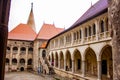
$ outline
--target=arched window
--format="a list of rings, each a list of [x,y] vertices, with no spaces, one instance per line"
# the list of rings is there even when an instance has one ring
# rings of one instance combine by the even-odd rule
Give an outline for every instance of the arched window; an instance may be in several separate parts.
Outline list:
[[[104,21],[102,19],[100,23],[101,32],[104,32]]]
[[[32,65],[32,59],[29,59],[28,61],[28,65]]]
[[[21,58],[23,59],[20,59],[20,64],[23,65],[25,64],[25,59]]]
[[[96,26],[97,25],[93,24],[93,35],[97,34],[96,33]]]
[[[87,28],[85,28],[85,37],[87,37]]]
[[[82,38],[82,34],[81,30],[79,31],[80,35],[79,38],[80,36],[80,40]]]
[[[9,60],[10,59],[6,58],[6,64],[9,64]]]
[[[26,49],[27,48],[23,47],[19,50],[24,51],[26,51]]]
[[[33,47],[32,49],[31,47],[27,50],[32,51],[33,51]]]
[[[10,50],[10,47],[7,47],[7,50]]]
[[[13,59],[12,60],[12,64],[15,65],[17,64],[17,59],[15,58]]]
[[[91,26],[89,26],[89,36],[91,36]]]
[[[13,50],[16,51],[19,49],[17,47],[13,47]]]

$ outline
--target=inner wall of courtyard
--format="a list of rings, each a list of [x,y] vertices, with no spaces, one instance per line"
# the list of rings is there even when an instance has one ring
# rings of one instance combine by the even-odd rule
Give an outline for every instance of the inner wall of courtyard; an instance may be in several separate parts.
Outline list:
[[[90,77],[94,78],[98,80],[101,80],[101,78],[112,78],[113,67],[112,66],[112,47],[110,33],[110,27],[108,24],[108,13],[106,12],[76,27],[50,40],[50,41],[46,50],[46,55],[49,61],[49,64],[52,65],[56,73],[62,76],[67,77],[80,77],[88,79],[90,79]],[[16,41],[8,40],[6,59],[6,71],[10,71],[13,70],[17,71],[30,70],[39,66],[38,58],[42,59],[41,55],[42,51],[37,51],[40,55],[35,55],[36,53],[33,55],[34,51],[34,42],[30,41]],[[36,56],[36,67],[33,67],[33,58],[34,60],[33,56]],[[49,72],[47,69],[46,72]]]
[[[66,32],[50,40],[48,47],[49,56],[48,58],[51,64],[54,68],[57,74],[64,76],[67,76],[72,77],[77,75],[78,73],[80,77],[93,77],[99,80],[101,80],[101,76],[103,78],[110,78],[112,79],[113,72],[112,59],[112,47],[110,33],[110,27],[108,24],[108,14],[107,12],[94,18],[81,25],[77,26],[77,27]]]

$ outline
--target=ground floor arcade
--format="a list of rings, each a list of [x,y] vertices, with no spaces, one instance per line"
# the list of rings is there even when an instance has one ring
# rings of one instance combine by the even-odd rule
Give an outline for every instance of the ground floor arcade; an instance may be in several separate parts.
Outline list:
[[[72,74],[76,74],[81,76],[82,77],[91,77],[89,76],[96,78],[97,80],[112,79],[113,73],[112,75],[113,71],[113,69],[112,62],[113,64],[112,55],[112,46],[109,44],[103,45],[103,44],[101,45],[97,45],[99,47],[95,47],[96,45],[92,46],[94,45],[88,46],[84,46],[72,48],[63,49],[59,50],[51,51],[49,57],[50,62],[53,67],[57,70],[62,70],[62,72],[70,72]]]

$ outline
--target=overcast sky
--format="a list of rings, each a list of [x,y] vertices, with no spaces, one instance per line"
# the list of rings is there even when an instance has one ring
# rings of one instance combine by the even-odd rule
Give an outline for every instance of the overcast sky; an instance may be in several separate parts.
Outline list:
[[[92,5],[98,1],[99,0],[11,0],[10,19],[9,17],[9,31],[11,30],[19,24],[22,23],[26,24],[28,19],[31,8],[31,4],[33,1],[33,9],[35,22],[36,28],[37,33],[40,29],[43,23],[53,24],[54,23],[56,27],[59,27],[67,29],[68,28],[85,12],[90,6],[91,8],[91,3]]]

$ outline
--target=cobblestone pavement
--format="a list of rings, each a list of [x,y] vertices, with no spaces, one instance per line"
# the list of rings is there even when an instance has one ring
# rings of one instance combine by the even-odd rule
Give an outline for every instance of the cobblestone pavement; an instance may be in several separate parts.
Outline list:
[[[55,80],[52,76],[48,75],[39,75],[34,73],[26,72],[8,72],[10,73],[5,73],[5,80]]]

